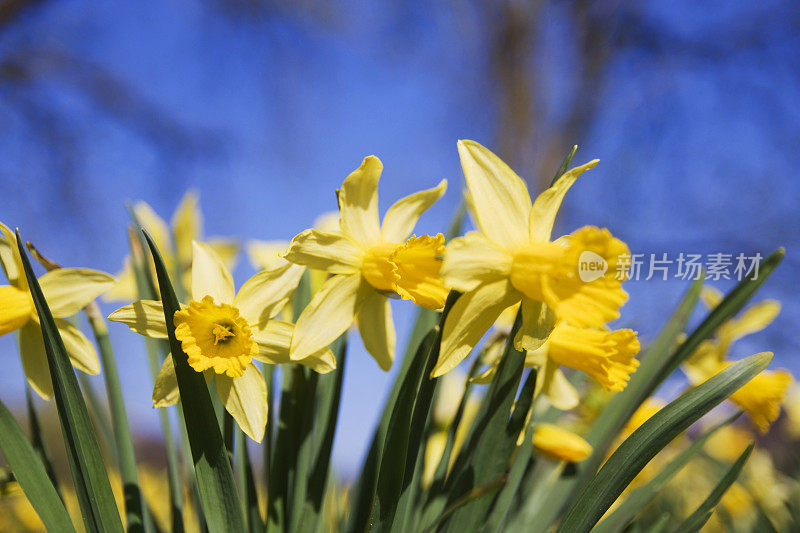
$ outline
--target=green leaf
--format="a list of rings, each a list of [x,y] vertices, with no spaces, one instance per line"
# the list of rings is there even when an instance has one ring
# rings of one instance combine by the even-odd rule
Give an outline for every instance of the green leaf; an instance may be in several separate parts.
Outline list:
[[[413,359],[410,370],[403,381],[388,426],[377,479],[376,490],[372,504],[369,524],[371,531],[389,531],[401,493],[404,487],[404,480],[406,476],[407,459],[416,395],[424,375],[424,370],[429,366],[431,349],[438,336],[436,331],[430,331],[422,341]]]
[[[515,499],[524,476],[528,472],[533,461],[533,450],[532,441],[534,425],[533,415],[525,428],[524,442],[517,449],[505,485],[500,492],[486,521],[486,531],[492,531],[499,532],[503,530],[507,518],[516,504]],[[533,368],[529,373],[516,404],[509,426],[511,435],[519,435],[522,429],[533,402],[537,376],[537,371]]]
[[[636,514],[644,508],[650,501],[656,497],[666,483],[679,471],[700,451],[707,441],[716,431],[730,424],[742,414],[738,412],[715,426],[693,441],[691,445],[681,452],[654,476],[648,483],[632,492],[624,499],[614,512],[605,518],[593,528],[592,533],[611,533],[623,530]]]
[[[189,366],[187,357],[175,335],[174,314],[180,307],[159,251],[147,232],[143,231],[153,257],[162,301],[172,357],[174,363],[181,401],[184,407],[182,411],[191,451],[200,502],[210,531],[219,532],[240,532],[246,530],[232,472],[210,396],[203,374],[195,371]]]
[[[709,495],[687,519],[674,531],[679,532],[692,530],[692,527],[702,521],[701,526],[707,520],[701,520],[711,513],[729,487],[735,482],[751,453],[755,443],[751,443],[739,457],[730,467]]]
[[[116,362],[105,322],[97,304],[93,301],[84,310],[95,337],[101,361],[110,411],[117,462],[123,487],[124,506],[126,515],[126,525],[129,532],[145,531],[149,532],[153,530],[151,518],[147,515],[146,504],[139,488],[135,454],[132,436],[123,399]]]
[[[376,487],[386,433],[399,393],[401,386],[412,366],[413,357],[425,336],[436,323],[439,313],[425,309],[420,309],[417,314],[416,320],[403,357],[400,369],[396,376],[389,395],[385,403],[381,417],[374,433],[357,482],[353,491],[354,496],[347,531],[362,532],[366,528]]]
[[[60,498],[61,497],[56,476],[50,459],[50,455],[48,451],[43,438],[39,421],[30,387],[25,384],[26,404],[33,448],[37,453],[43,464],[49,478]]]
[[[25,436],[22,430],[5,405],[0,401],[0,449],[29,501],[48,531],[54,531],[75,532],[74,527],[56,489],[50,479],[44,464]]]
[[[507,473],[511,456],[515,448],[524,417],[514,416],[514,420],[521,419],[521,421],[509,423],[512,413],[512,409],[524,368],[524,353],[514,348],[514,338],[521,324],[521,313],[518,312],[495,377],[482,401],[469,436],[454,463],[451,478],[447,483],[450,504],[469,492],[472,487],[482,485]],[[453,532],[462,532],[468,530],[483,519],[491,504],[491,498],[485,496],[473,500],[455,512],[446,522],[446,530]]]
[[[18,229],[16,235],[17,243],[34,304],[39,318],[58,412],[76,492],[87,531],[124,531],[116,505],[98,443],[94,433],[90,418],[68,355],[53,318],[32,268]]]
[[[770,353],[760,353],[736,362],[704,383],[680,396],[654,415],[624,441],[580,494],[560,524],[558,532],[574,532],[589,531],[639,472],[656,454],[693,423],[740,388],[767,366],[772,357]]]
[[[310,527],[305,528],[306,531],[316,531],[321,522],[324,503],[328,481],[332,448],[338,419],[341,394],[346,363],[347,347],[347,337],[346,333],[339,339],[336,351],[337,368],[332,372],[318,377],[318,403],[313,424],[314,433],[314,447],[312,451],[313,461],[311,465],[303,514],[309,517],[306,522]]]
[[[249,533],[261,533],[266,530],[259,509],[258,496],[253,469],[249,454],[247,443],[248,438],[240,429],[237,433],[236,445],[237,455],[237,464],[243,478],[243,483],[242,492],[244,496],[244,506]]]
[[[158,413],[166,452],[169,499],[171,514],[171,532],[180,532],[184,531],[183,514],[183,487],[181,481],[179,459],[167,408],[158,408]],[[140,299],[151,300],[160,299],[153,285],[153,277],[145,259],[142,236],[135,228],[129,226],[128,230],[131,253],[131,264],[135,277],[137,292]],[[144,337],[144,340],[152,382],[156,381],[164,356],[168,351],[168,342]],[[130,209],[131,214],[135,220],[134,210]]]

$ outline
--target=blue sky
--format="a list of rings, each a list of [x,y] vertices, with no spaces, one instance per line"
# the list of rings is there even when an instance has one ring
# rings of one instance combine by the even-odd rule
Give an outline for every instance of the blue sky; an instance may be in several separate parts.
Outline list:
[[[0,218],[61,263],[117,272],[126,253],[126,201],[143,199],[167,219],[188,187],[200,192],[207,235],[237,236],[242,239],[288,239],[335,206],[334,188],[369,154],[378,155],[386,166],[379,190],[382,211],[401,196],[449,179],[450,192],[421,219],[417,232],[443,231],[457,206],[463,181],[455,147],[456,139],[471,138],[491,146],[496,136],[497,111],[480,31],[480,17],[473,12],[453,13],[446,4],[346,2],[320,19],[280,11],[255,19],[223,11],[215,2],[94,2],[71,0],[33,8],[0,35],[0,58],[25,64],[31,78],[0,83]],[[665,34],[622,49],[610,64],[597,115],[585,135],[575,162],[598,158],[602,161],[569,195],[557,227],[563,234],[585,224],[607,226],[639,253],[768,253],[778,246],[787,246],[787,259],[761,295],[781,299],[785,309],[773,327],[738,344],[734,356],[774,349],[777,363],[800,373],[796,356],[799,309],[794,289],[798,266],[800,182],[794,173],[800,164],[800,70],[795,52],[800,44],[789,2],[713,2],[701,8],[687,2],[641,3],[642,33],[656,27]],[[343,473],[356,469],[390,378],[353,342],[335,454]],[[110,326],[133,424],[139,432],[158,433],[157,416],[150,407],[149,380],[141,340],[121,326]],[[572,68],[562,3],[547,11],[543,38],[555,51],[536,66],[536,83],[544,84],[553,121],[570,102]],[[683,281],[630,281],[631,298],[619,323],[637,328],[645,341],[652,338],[686,286]],[[24,382],[12,337],[0,338],[0,352],[8,363],[0,377],[3,402],[21,402]],[[410,303],[394,303],[400,340],[411,325]],[[234,274],[238,285],[254,272],[244,259]]]

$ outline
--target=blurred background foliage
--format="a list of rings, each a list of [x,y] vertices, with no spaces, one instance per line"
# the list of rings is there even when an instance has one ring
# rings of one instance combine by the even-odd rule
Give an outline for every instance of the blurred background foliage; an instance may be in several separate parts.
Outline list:
[[[568,146],[580,144],[576,163],[599,157],[602,163],[570,195],[558,225],[566,231],[588,222],[610,228],[637,253],[767,253],[781,244],[789,249],[783,265],[759,295],[781,300],[784,309],[774,326],[737,344],[736,358],[766,349],[776,352],[775,365],[800,373],[797,357],[800,304],[795,295],[800,237],[800,180],[793,174],[800,165],[800,12],[794,0],[679,2],[631,1],[380,1],[187,0],[171,1],[1,0],[0,11],[0,221],[18,227],[49,256],[63,264],[118,271],[127,250],[125,201],[144,199],[167,219],[187,189],[199,190],[207,234],[266,239],[287,239],[336,206],[333,190],[362,157],[374,152],[386,165],[380,196],[386,202],[448,177],[452,190],[422,221],[420,232],[442,231],[460,201],[461,174],[455,148],[456,138],[473,138],[491,147],[538,191],[548,183]],[[346,477],[357,469],[388,381],[354,341],[335,452],[339,472]],[[150,407],[149,378],[142,343],[119,326],[111,328],[132,422],[139,439],[159,438],[157,415]],[[637,328],[646,342],[652,338],[688,283],[673,279],[629,282],[631,297],[620,326]],[[0,373],[0,385],[9,404],[24,409],[24,382],[17,358],[5,353],[10,368]],[[400,338],[411,328],[410,306],[396,306]],[[242,281],[253,269],[241,259],[236,278]],[[12,336],[0,340],[1,352],[15,350]]]

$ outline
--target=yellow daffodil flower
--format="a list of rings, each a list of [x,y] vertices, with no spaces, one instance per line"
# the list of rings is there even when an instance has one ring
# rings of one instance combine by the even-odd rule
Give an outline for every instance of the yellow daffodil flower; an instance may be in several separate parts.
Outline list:
[[[635,357],[641,347],[634,331],[626,329],[612,331],[608,330],[577,327],[562,321],[557,323],[544,343],[539,348],[525,352],[525,366],[541,368],[541,379],[537,379],[536,394],[543,391],[552,405],[558,409],[567,410],[577,406],[579,399],[578,393],[559,368],[563,366],[580,370],[595,378],[608,391],[622,391],[626,385],[630,375],[638,368],[639,362]],[[490,345],[492,361],[489,367],[473,379],[479,383],[487,383],[492,380],[499,364],[505,341],[496,346]]]
[[[284,306],[299,281],[298,271],[281,267],[257,273],[236,292],[231,275],[224,262],[210,246],[195,242],[192,263],[192,301],[174,314],[175,334],[188,358],[189,365],[197,372],[206,372],[207,378],[215,377],[218,394],[226,409],[249,437],[259,442],[263,439],[267,417],[266,383],[252,359],[271,364],[288,363],[290,343],[294,326],[290,323],[272,319]],[[134,332],[153,338],[168,338],[163,308],[160,302],[141,300],[113,312],[108,319],[127,325]],[[154,387],[153,400],[156,407],[174,404],[180,399],[172,356],[166,356]],[[325,347],[298,361],[318,372],[325,373],[335,369],[334,355]]]
[[[49,399],[53,394],[51,378],[38,316],[28,286],[14,233],[0,222],[0,262],[11,285],[0,286],[0,336],[19,330],[19,346],[23,369],[30,385],[42,398]],[[100,372],[99,362],[94,346],[78,328],[64,319],[75,314],[114,284],[114,278],[108,274],[93,270],[78,268],[61,268],[43,274],[38,280],[72,364],[78,370],[94,375]]]
[[[192,285],[189,278],[192,256],[192,243],[196,240],[202,240],[212,248],[225,262],[230,269],[234,267],[239,248],[238,244],[235,240],[223,238],[214,238],[202,239],[203,223],[202,214],[199,208],[199,198],[196,192],[189,190],[184,196],[174,213],[169,226],[146,202],[140,201],[133,206],[133,210],[141,226],[147,230],[160,250],[166,266],[169,272],[180,274],[182,285],[187,289]],[[103,297],[108,301],[131,301],[138,297],[135,275],[129,257],[125,257],[123,268],[117,275],[117,282]]]
[[[605,229],[587,226],[551,243],[550,238],[556,214],[567,191],[581,174],[597,165],[597,159],[568,171],[553,185],[532,202],[525,183],[491,151],[472,141],[459,141],[458,148],[479,231],[455,239],[448,244],[441,273],[446,286],[463,293],[448,314],[444,327],[440,355],[432,376],[439,376],[449,371],[465,358],[504,310],[521,301],[522,325],[514,340],[517,350],[535,350],[542,345],[552,324],[564,324],[568,327],[598,329],[598,334],[585,334],[578,343],[592,344],[588,337],[606,336],[614,345],[617,336],[625,336],[625,345],[633,347],[629,333],[603,332],[605,324],[617,318],[627,295],[621,287],[624,271],[617,265],[629,252],[627,246]],[[629,353],[581,358],[577,353],[563,354],[560,364],[566,363],[589,373],[615,390],[624,387],[628,374],[637,368]],[[578,263],[589,263],[593,270],[582,279]],[[573,346],[563,345],[564,350],[572,351]]]
[[[544,456],[558,461],[573,462],[579,462],[588,458],[593,453],[593,448],[585,439],[574,433],[552,424],[540,423],[535,426],[533,436],[533,446],[537,453]]]
[[[714,338],[703,341],[682,367],[692,385],[698,385],[729,366],[732,362],[727,360],[731,345],[737,340],[745,336],[762,330],[770,324],[780,312],[780,303],[774,300],[764,300],[748,307],[737,317],[731,319],[718,328]],[[791,373],[786,370],[764,370],[730,396],[729,400],[745,411],[761,433],[765,433],[780,414],[780,407],[793,380]],[[701,294],[703,303],[712,310],[721,301],[722,295],[718,290],[705,286]]]
[[[293,239],[285,255],[288,261],[331,274],[298,319],[290,351],[292,360],[301,359],[329,345],[356,321],[366,349],[382,369],[389,371],[394,357],[395,332],[387,295],[393,293],[431,307],[442,307],[447,291],[437,282],[440,265],[435,256],[443,251],[444,237],[409,237],[420,215],[445,193],[447,183],[444,179],[435,188],[418,192],[396,202],[387,212],[381,225],[378,218],[377,187],[383,165],[377,157],[369,156],[344,181],[338,193],[340,216],[339,231],[305,230]]]

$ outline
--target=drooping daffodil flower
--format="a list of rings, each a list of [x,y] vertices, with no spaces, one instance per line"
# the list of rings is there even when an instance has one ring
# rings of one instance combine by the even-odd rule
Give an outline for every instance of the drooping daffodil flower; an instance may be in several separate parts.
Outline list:
[[[267,417],[266,385],[263,376],[252,360],[272,364],[288,363],[290,343],[294,327],[291,323],[272,319],[284,306],[299,282],[302,271],[280,268],[259,272],[247,281],[236,294],[231,274],[224,262],[210,246],[195,242],[193,246],[191,302],[173,315],[175,334],[188,358],[189,365],[197,372],[204,372],[208,379],[214,378],[219,396],[226,409],[250,438],[259,442],[263,439]],[[108,319],[127,325],[131,330],[151,338],[167,339],[167,331],[163,307],[160,302],[141,300],[113,312]],[[172,356],[168,356],[163,363],[154,388],[153,399],[155,407],[171,405],[180,399]],[[335,368],[335,359],[330,349],[324,347],[296,361],[320,373],[327,373]]]
[[[0,336],[15,331],[19,331],[19,346],[22,365],[28,382],[36,393],[48,400],[53,394],[51,377],[38,316],[28,286],[14,233],[0,222],[0,262],[10,285],[0,286]],[[60,268],[44,273],[38,280],[72,364],[77,370],[94,375],[101,371],[94,345],[78,328],[65,319],[75,314],[114,284],[115,280],[111,275],[94,270],[79,268]]]
[[[728,359],[730,348],[734,342],[748,335],[765,329],[778,316],[781,306],[777,300],[764,300],[748,307],[740,315],[729,320],[720,326],[713,338],[703,341],[682,367],[683,371],[693,385],[699,385],[732,364]],[[780,409],[793,378],[789,371],[783,369],[762,371],[730,396],[729,400],[745,411],[761,433],[766,433],[771,425],[779,416]],[[710,309],[716,307],[722,299],[722,293],[715,288],[706,286],[701,293],[701,300]]]
[[[174,277],[178,276],[182,289],[188,289],[192,285],[190,280],[192,253],[192,243],[196,240],[204,242],[214,249],[230,269],[234,267],[240,246],[235,240],[227,238],[203,238],[203,220],[199,205],[199,198],[196,192],[189,190],[185,194],[175,211],[169,224],[156,213],[150,205],[142,201],[135,203],[132,208],[138,222],[151,236],[161,252],[168,271]],[[104,299],[110,301],[131,301],[139,298],[135,276],[130,257],[126,257],[121,271],[116,275],[117,283],[104,295]]]
[[[387,211],[381,224],[378,217],[377,188],[383,165],[377,157],[369,156],[344,181],[338,193],[340,216],[338,231],[306,230],[294,237],[285,255],[288,261],[331,274],[298,318],[290,353],[293,360],[301,359],[327,346],[349,328],[355,319],[366,349],[382,369],[388,371],[393,363],[395,344],[395,331],[387,295],[398,294],[403,298],[434,309],[442,307],[448,291],[442,286],[439,274],[444,244],[443,235],[414,237],[409,238],[418,219],[446,190],[447,183],[444,179],[434,188],[417,192],[398,201]]]
[[[532,439],[533,447],[537,453],[554,460],[575,463],[587,459],[593,452],[592,446],[584,439],[575,433],[550,423],[540,423],[535,426]]]
[[[567,171],[533,203],[523,180],[491,151],[473,141],[459,141],[458,148],[479,231],[454,239],[448,244],[441,273],[445,285],[463,293],[452,307],[445,322],[440,355],[431,376],[438,377],[449,371],[465,358],[506,308],[521,302],[522,324],[514,339],[515,347],[520,350],[548,352],[540,363],[546,366],[541,386],[547,390],[567,383],[557,366],[567,366],[587,372],[611,390],[621,390],[638,364],[634,358],[639,348],[633,331],[608,332],[605,324],[619,317],[619,309],[628,299],[621,285],[626,276],[621,266],[629,254],[628,246],[605,229],[587,226],[554,241],[550,240],[555,218],[565,194],[581,174],[597,164],[596,160]],[[584,261],[593,267],[584,275],[579,269]],[[549,345],[544,344],[551,332],[557,336]],[[569,336],[577,331],[582,332],[575,343]]]

